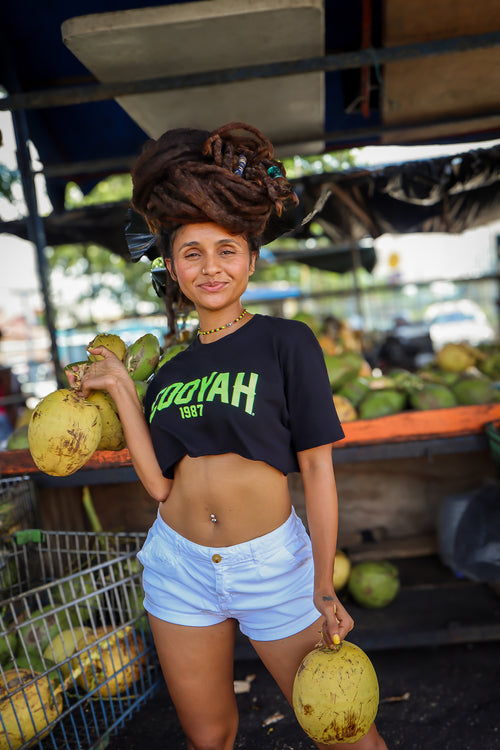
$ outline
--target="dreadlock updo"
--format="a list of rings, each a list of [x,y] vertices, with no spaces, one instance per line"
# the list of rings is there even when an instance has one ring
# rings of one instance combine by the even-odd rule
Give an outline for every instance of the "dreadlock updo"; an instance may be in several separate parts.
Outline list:
[[[158,140],[148,140],[132,170],[133,193],[132,204],[134,209],[144,216],[151,230],[158,235],[161,253],[165,257],[171,257],[171,243],[176,230],[183,224],[213,222],[233,233],[244,235],[249,243],[250,250],[257,253],[268,224],[272,225],[282,214],[285,203],[297,204],[298,200],[288,180],[282,163],[274,159],[272,143],[257,129],[245,123],[234,122],[223,126],[212,132],[194,129],[176,129],[165,132]],[[177,285],[167,274],[166,305],[170,329],[175,332],[175,308],[179,313],[190,304],[182,294]]]
[[[285,202],[298,200],[286,178],[283,164],[273,158],[273,147],[270,141],[251,125],[236,122],[225,125],[212,132],[190,129],[167,130],[157,141],[152,140],[147,142],[132,171],[133,188],[132,205],[147,221],[152,231],[159,233],[163,230],[174,229],[182,224],[211,221],[236,234],[242,234],[248,237],[262,237],[272,211],[281,216]],[[242,174],[234,173],[242,156],[247,160]]]

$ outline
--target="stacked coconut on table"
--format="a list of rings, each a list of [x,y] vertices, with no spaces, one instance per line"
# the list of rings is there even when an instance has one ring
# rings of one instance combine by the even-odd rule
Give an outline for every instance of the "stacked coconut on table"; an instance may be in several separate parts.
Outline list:
[[[362,419],[373,419],[400,413],[409,410],[423,411],[460,406],[488,404],[500,401],[500,393],[497,384],[500,379],[500,346],[488,345],[473,347],[464,343],[457,344],[449,343],[437,352],[432,362],[415,372],[401,368],[391,369],[384,373],[374,372],[359,352],[346,351],[336,355],[324,354],[335,403],[341,421],[347,422]]]

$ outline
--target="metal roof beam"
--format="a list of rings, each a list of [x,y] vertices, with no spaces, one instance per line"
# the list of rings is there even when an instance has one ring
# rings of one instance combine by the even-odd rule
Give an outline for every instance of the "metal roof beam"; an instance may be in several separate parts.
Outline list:
[[[357,140],[379,136],[406,132],[416,129],[423,130],[440,126],[455,125],[470,122],[485,122],[485,129],[484,140],[490,140],[496,137],[487,132],[487,121],[491,119],[497,120],[500,116],[500,108],[491,111],[466,115],[449,116],[445,118],[437,118],[426,121],[414,121],[410,123],[388,126],[371,126],[331,131],[301,136],[300,140],[301,144],[311,141],[323,140],[329,143],[340,142],[345,148],[357,146]],[[111,174],[130,170],[137,157],[137,153],[108,159],[99,159],[59,164],[48,164],[34,173],[44,174],[46,178],[63,177],[77,177],[86,175]],[[289,142],[278,138],[275,142],[275,147],[286,146],[293,146],[294,142]],[[480,134],[475,139],[480,141]]]
[[[237,68],[135,81],[62,87],[57,89],[43,89],[36,91],[12,94],[0,100],[0,110],[36,109],[71,105],[108,100],[127,95],[181,89],[262,78],[275,77],[324,71],[329,72],[373,66],[377,67],[392,62],[500,46],[500,30],[486,33],[377,49],[372,48],[294,61],[248,66]]]

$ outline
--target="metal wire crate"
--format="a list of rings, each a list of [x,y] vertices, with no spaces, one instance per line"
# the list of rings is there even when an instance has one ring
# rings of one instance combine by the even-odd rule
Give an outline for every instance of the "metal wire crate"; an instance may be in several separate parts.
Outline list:
[[[31,528],[39,526],[38,511],[34,487],[28,476],[0,479],[0,536],[8,535],[20,529]]]
[[[160,687],[162,679],[142,602],[141,569],[135,555],[145,539],[145,534],[71,532],[24,530],[3,539],[0,554],[0,748],[14,750],[31,747],[38,742],[40,750],[92,750],[103,747],[107,736],[117,731]]]

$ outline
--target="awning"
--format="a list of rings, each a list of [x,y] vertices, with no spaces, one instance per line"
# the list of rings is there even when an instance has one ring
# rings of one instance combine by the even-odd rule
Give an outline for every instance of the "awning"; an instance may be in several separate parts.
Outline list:
[[[300,206],[283,218],[283,231],[288,230],[288,236],[301,240],[318,239],[318,224],[329,241],[326,247],[324,242],[308,252],[302,242],[293,250],[281,248],[279,240],[275,242],[277,260],[293,260],[323,269],[343,272],[352,269],[351,249],[368,237],[375,238],[385,233],[443,232],[458,233],[495,221],[500,215],[500,144],[491,148],[473,150],[457,155],[407,163],[378,169],[356,169],[340,173],[326,173],[303,178],[293,183],[300,197]],[[128,201],[114,204],[84,207],[65,212],[55,212],[43,219],[48,245],[97,242],[129,261],[130,255],[125,241]],[[22,220],[0,224],[0,231],[28,238],[26,223]],[[302,219],[323,196],[325,202],[313,224],[296,230]],[[373,246],[360,247],[361,265],[370,271],[376,262]],[[158,255],[158,250],[154,247],[147,255],[152,259]]]
[[[0,81],[10,96],[2,103],[5,108],[23,107],[27,113],[29,134],[39,152],[54,208],[62,211],[66,181],[75,180],[85,192],[105,175],[127,170],[149,134],[173,126],[180,111],[185,125],[207,127],[208,110],[211,122],[245,118],[271,131],[282,154],[324,144],[327,150],[372,144],[458,142],[492,139],[500,134],[500,4],[486,0],[457,0],[453,3],[437,3],[432,0],[365,0],[359,3],[342,0],[193,0],[107,0],[51,0],[50,4],[26,0],[6,3],[3,10]],[[233,77],[257,63],[270,66],[251,79],[203,86],[187,97],[161,88],[154,95],[139,91],[126,97],[105,92],[105,85],[137,86],[149,78],[229,72]],[[193,28],[193,46],[186,48],[190,23]],[[289,66],[284,75],[276,75],[280,65]],[[213,96],[214,90],[232,93],[228,96]],[[49,103],[57,94],[58,106]],[[68,45],[63,42],[63,23]]]

